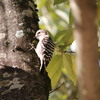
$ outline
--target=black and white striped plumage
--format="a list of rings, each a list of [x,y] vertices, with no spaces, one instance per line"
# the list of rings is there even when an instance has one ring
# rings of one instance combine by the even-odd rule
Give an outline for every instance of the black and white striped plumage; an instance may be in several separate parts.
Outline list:
[[[40,67],[40,71],[45,69],[49,63],[50,59],[51,60],[54,49],[54,44],[52,40],[49,35],[48,35],[46,30],[38,30],[36,33],[35,37],[39,40],[39,41],[35,50],[40,60],[41,66]]]

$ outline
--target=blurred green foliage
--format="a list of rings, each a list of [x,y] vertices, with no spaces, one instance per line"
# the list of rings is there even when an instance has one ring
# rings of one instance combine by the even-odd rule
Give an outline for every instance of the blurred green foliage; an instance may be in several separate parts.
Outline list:
[[[49,76],[51,79],[52,86],[52,90],[56,89],[54,88],[58,88],[57,90],[53,91],[50,95],[50,100],[76,100],[77,96],[77,79],[76,79],[75,54],[71,53],[70,50],[70,45],[72,44],[73,40],[73,17],[71,13],[70,6],[68,0],[36,0],[36,4],[38,5],[39,13],[38,11],[40,21],[39,24],[41,29],[45,29],[49,31],[49,34],[52,38],[55,44],[55,49],[52,60],[50,62],[46,70],[48,71]],[[64,83],[60,88],[59,86],[64,82]]]
[[[61,87],[54,91],[50,94],[50,99],[48,100],[78,100],[78,95],[77,84],[78,86],[76,75],[76,68],[75,57],[75,53],[72,53],[70,50],[70,45],[72,44],[73,40],[73,22],[74,22],[70,7],[69,2],[68,0],[36,0],[36,3],[39,10],[38,15],[39,13],[39,20],[40,18],[39,24],[41,29],[45,29],[49,31],[49,34],[52,38],[55,44],[55,50],[53,56],[53,57],[46,70],[47,70],[50,78],[51,78],[52,88],[53,89],[57,88],[58,87],[64,82],[64,83]],[[97,0],[98,10],[98,24],[100,21],[100,0]],[[97,25],[100,26],[100,24]],[[99,43],[100,45],[100,42]]]
[[[60,4],[61,3],[66,2],[66,0],[54,0],[54,6],[56,4]]]

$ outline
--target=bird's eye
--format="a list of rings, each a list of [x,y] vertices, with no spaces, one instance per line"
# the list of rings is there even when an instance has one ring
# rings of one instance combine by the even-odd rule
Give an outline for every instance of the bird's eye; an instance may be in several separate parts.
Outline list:
[[[37,33],[40,34],[40,32]]]

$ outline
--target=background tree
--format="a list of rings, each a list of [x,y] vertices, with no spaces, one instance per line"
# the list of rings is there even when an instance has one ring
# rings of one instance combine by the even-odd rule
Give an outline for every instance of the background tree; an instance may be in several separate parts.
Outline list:
[[[77,61],[78,65],[77,66],[77,70],[79,85],[81,97],[81,100],[99,100],[100,98],[100,81],[100,70],[98,60],[98,50],[97,27],[97,22],[96,24],[97,18],[97,5],[95,0],[84,0],[81,2],[78,0],[71,0],[70,2],[73,13],[75,20],[75,25],[76,27],[74,33],[76,41],[78,46],[77,55]],[[88,42],[91,41],[91,43]]]

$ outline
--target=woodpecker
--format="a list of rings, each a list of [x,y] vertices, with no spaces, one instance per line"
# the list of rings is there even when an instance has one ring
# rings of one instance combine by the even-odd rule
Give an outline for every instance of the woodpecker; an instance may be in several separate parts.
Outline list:
[[[36,38],[40,41],[38,43],[35,50],[40,60],[40,65],[41,63],[40,67],[40,71],[44,71],[47,66],[48,65],[50,60],[51,60],[53,54],[54,48],[54,44],[50,36],[49,36],[47,31],[45,30],[40,29],[40,30],[37,31],[35,37]]]

